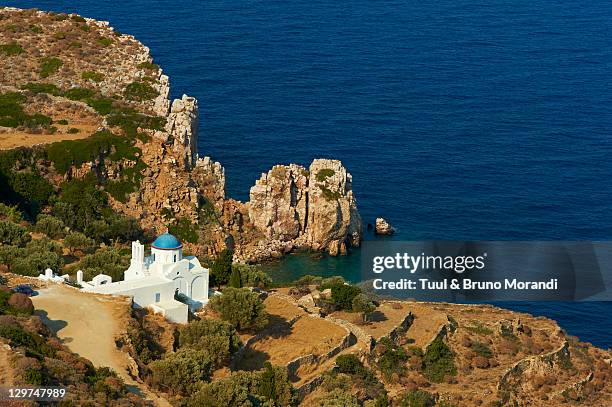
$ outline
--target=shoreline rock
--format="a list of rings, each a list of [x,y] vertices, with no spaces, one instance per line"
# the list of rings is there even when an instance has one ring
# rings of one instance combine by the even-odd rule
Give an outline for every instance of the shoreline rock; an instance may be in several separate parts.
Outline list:
[[[395,229],[390,223],[383,218],[379,217],[380,218],[376,218],[375,224],[375,228],[374,233],[377,235],[385,235],[389,236],[394,234],[396,230]]]

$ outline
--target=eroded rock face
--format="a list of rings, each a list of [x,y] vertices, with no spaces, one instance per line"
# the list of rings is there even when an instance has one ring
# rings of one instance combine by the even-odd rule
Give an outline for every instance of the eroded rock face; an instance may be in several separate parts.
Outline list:
[[[251,189],[248,209],[250,218],[254,226],[262,231],[267,239],[286,241],[293,240],[304,234],[307,225],[308,195],[308,171],[300,165],[292,164],[287,166],[280,165],[275,166],[266,174],[262,174],[262,176]]]
[[[267,173],[263,175],[250,190],[249,217],[255,228],[261,231],[266,239],[270,241],[290,242],[296,246],[325,251],[332,255],[344,254],[349,246],[359,246],[361,239],[361,221],[352,190],[352,178],[339,160],[317,159],[312,162],[308,170],[300,165],[275,166]]]

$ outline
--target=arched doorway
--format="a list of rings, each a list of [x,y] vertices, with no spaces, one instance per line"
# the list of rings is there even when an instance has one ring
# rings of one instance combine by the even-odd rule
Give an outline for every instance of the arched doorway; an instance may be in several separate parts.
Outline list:
[[[173,280],[174,282],[175,293],[177,288],[179,292],[183,294],[188,295],[187,288],[187,284],[184,277],[179,276]]]

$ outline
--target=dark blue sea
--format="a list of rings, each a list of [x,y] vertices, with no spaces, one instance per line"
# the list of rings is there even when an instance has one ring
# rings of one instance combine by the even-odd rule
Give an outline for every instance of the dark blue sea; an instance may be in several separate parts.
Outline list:
[[[200,153],[222,162],[226,169],[228,195],[246,201],[251,184],[274,164],[294,162],[307,164],[315,157],[340,158],[352,173],[360,210],[366,222],[383,215],[399,229],[395,239],[504,240],[611,240],[612,232],[612,3],[608,1],[568,2],[553,0],[441,0],[434,2],[387,0],[281,0],[133,1],[10,1],[2,4],[70,12],[109,21],[119,31],[133,34],[147,45],[170,78],[174,98],[187,93],[199,98],[202,114]],[[612,348],[612,305],[604,303],[509,304],[512,308],[554,318],[570,333],[600,346]],[[342,274],[353,280],[359,279],[358,253],[341,259],[296,255],[269,267],[275,276],[288,279],[304,274]]]

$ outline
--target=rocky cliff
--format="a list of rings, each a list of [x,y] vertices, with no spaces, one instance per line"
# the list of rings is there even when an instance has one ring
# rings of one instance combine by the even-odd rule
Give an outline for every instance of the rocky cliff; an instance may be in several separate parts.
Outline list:
[[[251,187],[249,203],[242,203],[225,197],[225,175],[223,167],[209,158],[198,156],[199,109],[197,99],[185,95],[171,102],[168,78],[153,61],[148,48],[131,36],[117,33],[109,24],[71,14],[57,14],[3,7],[0,11],[0,43],[9,63],[0,65],[0,91],[25,99],[26,103],[15,107],[29,114],[50,114],[44,127],[28,128],[26,124],[0,129],[10,136],[25,132],[28,140],[37,132],[50,133],[52,141],[67,143],[54,156],[48,147],[36,156],[44,176],[60,189],[62,182],[95,174],[100,188],[109,192],[111,205],[115,211],[135,218],[153,234],[169,229],[180,237],[195,254],[214,256],[227,246],[234,249],[237,260],[251,262],[278,256],[297,247],[325,251],[332,255],[345,254],[350,246],[359,246],[361,238],[361,221],[352,189],[352,177],[338,160],[315,159],[308,169],[300,165],[275,166]],[[121,147],[116,135],[127,136],[130,145]],[[87,126],[78,119],[88,115]],[[71,122],[64,128],[56,123]]]

